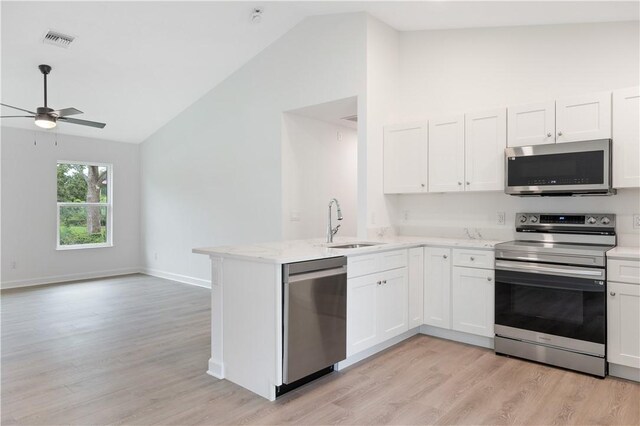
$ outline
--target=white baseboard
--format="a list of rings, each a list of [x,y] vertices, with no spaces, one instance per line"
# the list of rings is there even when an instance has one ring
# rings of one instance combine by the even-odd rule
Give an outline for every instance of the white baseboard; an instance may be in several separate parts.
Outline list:
[[[436,337],[459,342],[487,348],[494,349],[494,339],[489,337],[474,335],[462,332],[426,325],[422,325],[420,328],[420,333]]]
[[[125,275],[140,273],[140,267],[133,267],[131,268],[127,268],[80,273],[60,275],[9,281],[3,281],[0,285],[1,289],[8,289],[35,286],[49,284],[60,283],[83,280]]]
[[[640,369],[617,364],[609,363],[609,375],[612,376],[618,377],[629,380],[640,382]]]
[[[390,339],[355,354],[340,362],[336,366],[336,370],[341,370],[361,361],[379,352],[405,340],[419,333],[420,329],[417,327]]]
[[[208,369],[207,374],[219,379],[224,379],[224,365],[221,363],[210,358],[208,362]]]
[[[139,272],[148,275],[188,284],[211,289],[211,284],[209,280],[202,279],[174,273],[159,270],[155,269],[146,268],[142,268]]]

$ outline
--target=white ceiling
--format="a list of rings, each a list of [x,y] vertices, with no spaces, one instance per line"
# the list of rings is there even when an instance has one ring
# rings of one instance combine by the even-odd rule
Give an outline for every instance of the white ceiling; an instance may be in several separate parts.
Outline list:
[[[54,66],[49,81],[49,104],[55,108],[74,107],[86,112],[76,118],[107,122],[107,128],[97,129],[61,123],[56,130],[60,133],[94,137],[127,142],[141,142],[308,15],[365,11],[401,31],[432,29],[638,20],[639,2],[594,1],[590,2],[531,2],[521,1],[499,2],[463,2],[447,1],[415,2],[373,1],[368,2],[312,1],[284,2],[164,2],[156,1],[134,2],[11,2],[1,1],[2,102],[32,110],[42,105],[42,78],[36,65],[44,63]],[[69,50],[40,43],[47,28],[78,36]],[[33,123],[27,119],[3,119],[1,125],[34,129]],[[257,25],[250,23],[251,10],[257,6],[264,8],[263,21]],[[13,110],[2,108],[3,115],[14,114]]]

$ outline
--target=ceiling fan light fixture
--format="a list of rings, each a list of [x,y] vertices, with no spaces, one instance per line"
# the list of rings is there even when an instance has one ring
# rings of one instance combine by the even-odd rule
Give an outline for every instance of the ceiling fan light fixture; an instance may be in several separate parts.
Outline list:
[[[38,127],[46,129],[50,129],[55,128],[57,123],[55,118],[47,114],[36,114],[35,119],[35,123]]]

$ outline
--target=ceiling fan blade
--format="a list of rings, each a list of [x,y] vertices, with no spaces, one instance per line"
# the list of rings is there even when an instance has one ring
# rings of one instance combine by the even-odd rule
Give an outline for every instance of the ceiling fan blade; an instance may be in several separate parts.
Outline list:
[[[59,117],[69,116],[72,115],[83,114],[83,112],[75,108],[71,107],[70,108],[66,108],[58,110],[52,111],[52,113],[57,115]]]
[[[36,115],[35,114],[37,113],[24,109],[20,108],[6,104],[0,103],[0,105],[11,108],[25,112]]]
[[[0,118],[34,118],[34,116],[0,116]]]
[[[104,128],[106,125],[106,123],[103,123],[85,120],[63,117],[59,117],[58,120],[59,120],[73,124],[75,124],[93,127],[98,128]]]

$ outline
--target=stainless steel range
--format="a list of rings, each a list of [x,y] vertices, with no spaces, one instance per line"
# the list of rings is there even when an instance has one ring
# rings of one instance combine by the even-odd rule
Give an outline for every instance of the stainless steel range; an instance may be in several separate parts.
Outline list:
[[[606,355],[606,252],[616,245],[615,214],[572,214],[520,213],[516,215],[517,240],[496,245],[495,326],[495,353],[515,356],[604,377],[607,372]]]

